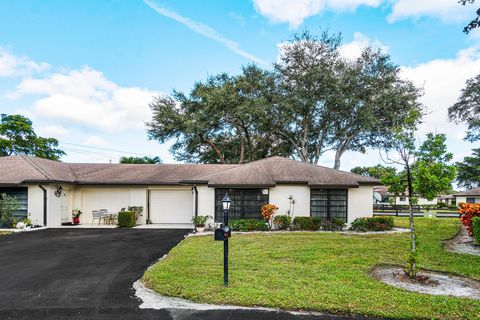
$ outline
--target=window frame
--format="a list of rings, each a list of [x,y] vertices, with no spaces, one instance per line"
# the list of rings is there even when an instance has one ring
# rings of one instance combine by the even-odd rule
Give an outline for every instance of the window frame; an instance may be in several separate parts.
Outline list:
[[[217,200],[222,199],[225,193],[229,193],[232,200],[229,215],[229,220],[248,219],[262,219],[261,213],[259,208],[257,217],[245,217],[245,191],[258,191],[260,195],[267,199],[263,199],[264,203],[260,205],[260,207],[265,204],[268,204],[270,200],[270,189],[268,188],[215,188],[214,193],[214,221],[217,223],[223,222],[223,210],[220,205],[217,204]],[[234,204],[234,200],[233,198],[237,195],[234,193],[241,193],[241,205],[240,203],[241,212],[237,215],[233,216],[232,211],[232,204]],[[263,192],[264,189],[268,189],[268,194],[264,195]]]
[[[345,223],[348,223],[348,194],[349,189],[347,188],[311,188],[310,191],[310,217],[314,217],[312,207],[313,209],[313,201],[312,193],[319,190],[323,190],[326,192],[327,198],[326,200],[327,204],[326,209],[326,217],[321,217],[319,218],[327,220],[338,219],[343,219],[339,217],[331,217],[331,205],[330,207],[331,198],[330,198],[332,191],[345,191],[345,217],[344,219]]]
[[[466,203],[476,203],[476,198],[474,197],[466,197]],[[470,200],[472,201],[469,201]]]

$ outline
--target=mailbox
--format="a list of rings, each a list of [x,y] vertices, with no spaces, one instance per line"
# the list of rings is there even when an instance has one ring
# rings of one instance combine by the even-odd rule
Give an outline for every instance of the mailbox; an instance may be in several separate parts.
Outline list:
[[[224,241],[231,237],[231,228],[228,226],[221,226],[215,230],[214,236],[214,240],[220,241]]]

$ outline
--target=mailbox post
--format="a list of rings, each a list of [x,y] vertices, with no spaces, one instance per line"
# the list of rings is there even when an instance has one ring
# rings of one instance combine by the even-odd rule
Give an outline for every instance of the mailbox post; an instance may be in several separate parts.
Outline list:
[[[220,228],[215,229],[214,239],[220,241],[224,240],[224,286],[228,286],[228,240],[231,235],[231,231],[228,225],[228,215],[231,201],[227,193],[222,200],[223,210],[223,223]]]

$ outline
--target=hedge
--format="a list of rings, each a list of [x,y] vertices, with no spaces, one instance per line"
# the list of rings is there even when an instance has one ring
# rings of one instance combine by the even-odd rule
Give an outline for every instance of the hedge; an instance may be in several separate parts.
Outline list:
[[[284,230],[289,229],[292,223],[292,219],[290,216],[286,215],[278,215],[274,217],[273,222],[277,230]]]
[[[475,239],[477,244],[480,244],[480,217],[473,217],[472,220],[472,226],[473,236]]]
[[[122,228],[130,228],[136,226],[136,216],[135,212],[129,211],[122,211],[118,213],[118,226]]]
[[[370,231],[382,231],[389,230],[393,229],[394,225],[394,221],[393,217],[361,217],[363,218],[358,218],[353,221],[351,225],[350,230],[363,232]]]
[[[270,229],[268,225],[263,221],[265,220],[251,219],[239,219],[235,220],[231,220],[229,223],[230,228],[231,226],[232,231],[267,231]]]
[[[321,224],[321,219],[318,217],[303,217],[299,216],[301,217],[295,217],[293,220],[293,224],[292,229],[297,230],[306,230],[313,231],[320,230]]]

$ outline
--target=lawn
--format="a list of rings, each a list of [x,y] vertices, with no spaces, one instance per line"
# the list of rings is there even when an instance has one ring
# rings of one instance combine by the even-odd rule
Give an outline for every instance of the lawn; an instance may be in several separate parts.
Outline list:
[[[160,294],[190,299],[198,302],[250,306],[259,306],[295,310],[312,310],[333,313],[402,318],[480,319],[480,301],[451,297],[426,295],[400,290],[379,282],[370,275],[370,271],[376,264],[403,264],[409,245],[408,234],[372,235],[346,235],[330,233],[304,233],[255,234],[247,235],[234,234],[230,242],[230,284],[228,288],[223,288],[223,243],[214,241],[213,236],[191,237],[186,239],[169,253],[168,257],[155,265],[146,272],[143,278],[145,284]],[[453,237],[458,231],[459,221],[455,219],[440,219],[416,218],[419,241],[419,264],[421,268],[443,271],[466,276],[480,280],[480,262],[478,257],[445,252],[442,247],[442,241]],[[406,227],[408,220],[404,218],[396,218],[396,225]]]

